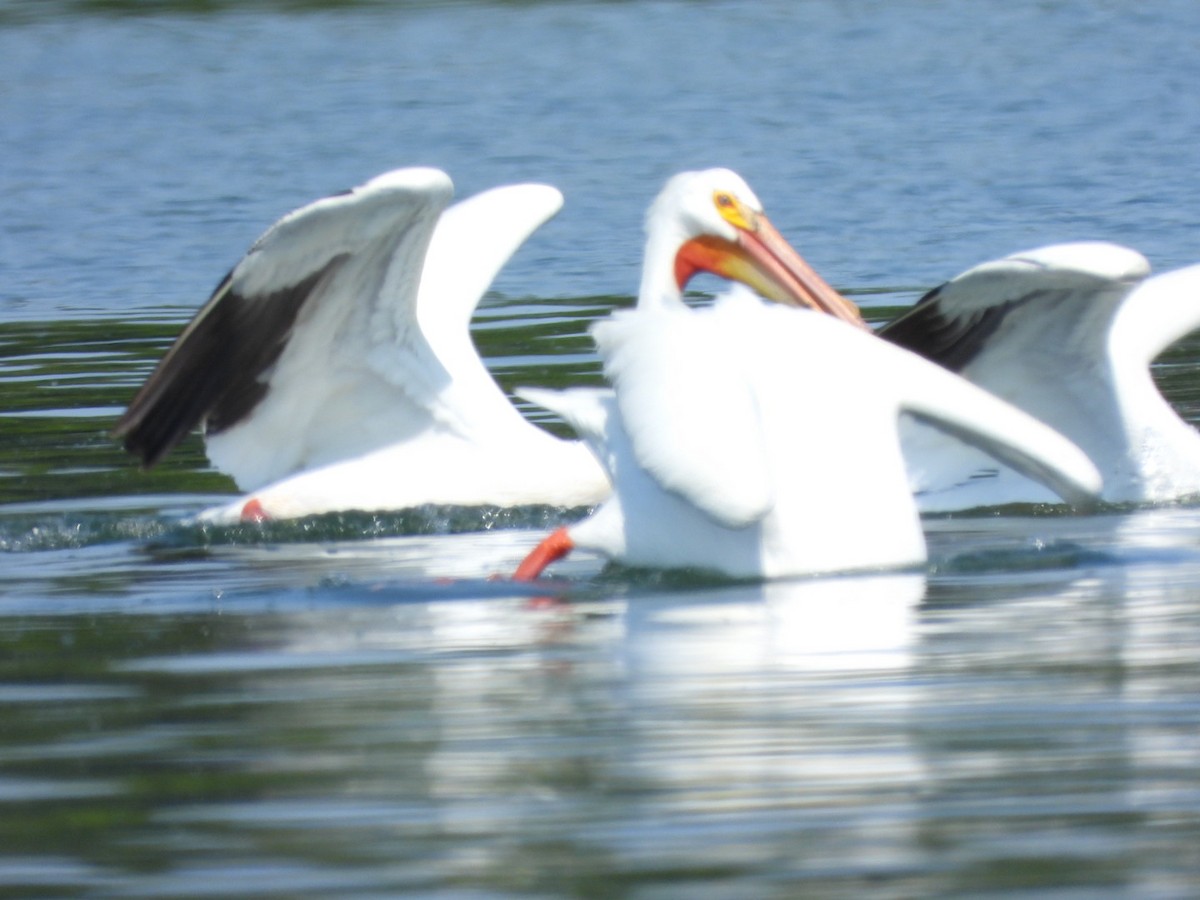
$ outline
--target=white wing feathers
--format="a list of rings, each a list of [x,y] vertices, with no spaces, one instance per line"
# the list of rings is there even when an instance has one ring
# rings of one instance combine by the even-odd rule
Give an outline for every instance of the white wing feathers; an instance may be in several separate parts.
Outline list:
[[[1032,361],[1045,368],[1067,351],[1095,359],[1098,334],[1106,329],[1115,308],[1148,271],[1147,260],[1134,251],[1114,244],[1091,242],[1048,246],[976,266],[930,292],[913,307],[879,330],[879,336],[963,374],[971,367],[970,380],[995,390],[976,365],[1005,368],[1009,386]]]
[[[432,425],[458,429],[519,416],[492,381],[469,340],[469,318],[493,277],[531,232],[561,207],[561,196],[555,189],[531,184],[500,188],[445,209],[453,190],[449,178],[437,170],[416,169],[386,173],[347,194],[321,200],[287,216],[264,235],[234,272],[234,290],[269,292],[278,279],[341,256],[337,270],[314,286],[276,364],[266,375],[270,389],[249,418],[221,433],[209,436],[209,459],[248,490],[298,471],[360,455],[419,434]],[[460,409],[456,393],[471,397],[470,409]]]
[[[435,169],[409,169],[386,173],[347,193],[320,200],[286,216],[262,237],[233,272],[231,291],[254,302],[268,302],[283,281],[331,259],[342,258],[335,271],[312,286],[275,365],[259,377],[270,387],[251,415],[207,440],[207,452],[212,463],[235,478],[242,489],[253,489],[301,469],[314,467],[374,449],[396,439],[396,428],[409,427],[385,416],[398,394],[417,399],[431,395],[448,378],[416,327],[415,305],[422,262],[437,219],[453,193],[449,177]],[[234,339],[256,341],[263,336],[245,332]]]
[[[1134,250],[1108,242],[1079,242],[1054,245],[1020,253],[973,267],[946,283],[938,292],[937,303],[942,314],[954,318],[968,316],[986,309],[1020,301],[1034,294],[1051,291],[1095,291],[1110,283],[1130,285],[1146,277],[1150,269],[1147,260]]]
[[[451,206],[440,216],[425,258],[416,308],[419,330],[441,366],[454,373],[453,384],[441,384],[436,399],[427,394],[422,400],[442,425],[464,435],[496,434],[495,429],[524,430],[525,422],[492,379],[470,338],[470,320],[477,306],[503,266],[532,233],[560,210],[564,199],[556,188],[537,184],[517,184],[488,190]],[[397,353],[387,357],[396,362]]]
[[[615,385],[620,414],[638,462],[664,489],[678,494],[725,527],[742,527],[763,517],[772,508],[773,491],[756,397],[740,359],[707,316],[698,316],[689,309],[661,309],[652,307],[619,312],[591,329],[610,381]]]
[[[558,213],[563,204],[563,196],[555,187],[539,184],[515,184],[490,189],[454,204],[441,215],[426,253],[418,298],[418,318],[429,341],[439,350],[443,333],[456,340],[466,335],[470,319],[479,302],[502,268],[532,233]]]
[[[612,389],[591,387],[576,387],[558,390],[525,386],[515,390],[518,396],[557,415],[574,430],[610,476],[615,473],[618,463],[613,454],[608,440],[609,408],[613,399]]]
[[[899,404],[904,411],[1001,461],[1019,472],[1052,489],[1068,502],[1087,503],[1098,495],[1102,482],[1096,467],[1076,445],[1045,424],[964,379],[912,354],[896,353],[897,363],[903,358],[906,372],[896,381],[905,386]]]
[[[1113,360],[1128,360],[1131,365],[1146,367],[1169,346],[1200,327],[1200,266],[1196,264],[1154,276],[1136,287],[1117,311],[1111,329],[1112,340],[1110,344]]]
[[[151,466],[197,425],[204,423],[210,437],[210,458],[247,487],[302,467],[310,454],[302,441],[312,430],[314,410],[336,390],[338,362],[353,356],[359,369],[369,348],[368,323],[382,296],[410,309],[415,302],[417,273],[435,221],[452,193],[448,176],[430,168],[389,172],[352,191],[312,203],[280,219],[250,248],[166,353],[114,428],[129,450]],[[284,369],[297,376],[294,384],[279,376]],[[260,410],[275,404],[276,410],[260,417]]]
[[[381,281],[389,261],[420,263],[434,223],[453,195],[453,185],[447,174],[435,169],[402,169],[384,173],[351,190],[310,203],[284,216],[257,240],[233,272],[233,290],[243,297],[269,295],[294,284],[343,253],[358,255],[375,270],[375,279]],[[415,302],[415,285],[408,302]]]
[[[506,262],[531,234],[562,208],[561,192],[547,185],[525,184],[494,188],[450,206],[436,218],[430,239],[415,262],[396,258],[389,268],[389,280],[379,292],[380,304],[371,322],[369,359],[372,369],[432,411],[446,411],[434,399],[450,380],[450,371],[459,379],[467,370],[487,374],[470,339],[469,322],[483,295]],[[409,282],[415,272],[419,281],[415,286]]]

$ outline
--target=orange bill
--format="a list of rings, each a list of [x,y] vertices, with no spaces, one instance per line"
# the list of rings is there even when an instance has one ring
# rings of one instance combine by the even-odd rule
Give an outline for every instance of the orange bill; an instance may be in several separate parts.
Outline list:
[[[808,307],[829,314],[866,330],[870,330],[855,304],[837,292],[791,247],[764,215],[758,214],[754,218],[750,228],[738,228],[736,243],[708,235],[689,240],[680,249],[676,257],[675,274],[681,290],[697,272],[704,271],[745,284],[768,299],[785,304]]]

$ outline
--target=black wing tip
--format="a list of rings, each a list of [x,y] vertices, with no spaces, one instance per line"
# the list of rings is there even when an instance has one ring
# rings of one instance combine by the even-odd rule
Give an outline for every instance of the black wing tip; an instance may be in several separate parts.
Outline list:
[[[143,469],[150,469],[175,447],[190,429],[192,423],[182,422],[178,414],[163,414],[163,405],[154,388],[157,383],[157,370],[141,388],[109,432],[111,438],[120,441],[125,451],[139,458]]]
[[[929,292],[911,308],[878,331],[879,336],[935,363],[952,372],[959,373],[984,352],[991,337],[1018,302],[1014,301],[993,306],[967,316],[949,316],[938,302],[945,284]]]
[[[122,439],[126,451],[141,458],[144,469],[152,467],[197,427],[204,426],[210,435],[225,430],[248,418],[270,390],[265,376],[284,350],[300,311],[317,285],[345,262],[346,254],[339,254],[294,284],[271,294],[246,297],[232,290],[230,275],[225,276],[205,307],[193,318],[159,362],[112,429],[113,438]]]
[[[931,335],[945,327],[946,318],[936,304],[945,285],[941,285],[929,291],[908,309],[878,329],[877,334],[891,342],[924,356],[928,355],[927,350]]]
[[[133,421],[128,412],[120,419],[110,432],[110,437],[121,442],[123,449],[129,454],[138,458],[142,469],[147,470],[154,467],[159,461],[177,445],[186,433],[165,436],[150,434],[145,423]]]

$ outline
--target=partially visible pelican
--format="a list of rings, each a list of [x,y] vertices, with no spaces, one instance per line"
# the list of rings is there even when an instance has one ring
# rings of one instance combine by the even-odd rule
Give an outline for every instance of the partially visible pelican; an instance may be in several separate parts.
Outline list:
[[[1149,265],[1138,252],[1112,243],[1089,242],[1047,246],[976,266],[927,294],[911,309],[880,330],[880,336],[936,362],[1028,412],[1072,440],[1088,455],[1103,477],[1102,499],[1109,502],[1167,502],[1200,494],[1200,433],[1182,420],[1161,395],[1151,377],[1150,364],[1168,346],[1200,326],[1200,265],[1148,278]],[[937,511],[1016,502],[1052,502],[1054,495],[976,452],[918,425],[904,429],[904,445],[923,511]]]
[[[524,391],[526,397],[559,413],[583,435],[612,478],[615,493],[587,519],[555,532],[528,556],[513,577],[527,581],[577,545],[636,566],[701,568],[741,577],[773,577],[907,566],[925,561],[925,544],[918,511],[909,487],[897,428],[902,411],[974,445],[1045,483],[1071,502],[1084,502],[1100,489],[1098,473],[1077,447],[1038,421],[938,366],[827,315],[767,305],[743,290],[731,293],[707,309],[649,305],[618,313],[591,328],[613,390]]]
[[[452,181],[437,169],[390,171],[344,194],[320,200],[284,216],[251,247],[161,360],[114,429],[127,448],[151,466],[192,429],[204,425],[208,458],[250,495],[204,514],[209,519],[284,518],[330,511],[396,509],[424,505],[591,505],[609,494],[607,475],[580,441],[560,440],[525,420],[495,384],[471,343],[468,321],[481,296],[506,259],[562,205],[558,190],[537,184],[496,188],[451,207]],[[858,312],[818,278],[773,229],[744,180],[725,169],[672,178],[650,212],[641,296],[658,303],[682,302],[682,289],[696,272],[707,271],[746,282],[773,299],[812,305],[853,320]]]
[[[607,478],[577,442],[561,440],[525,421],[494,382],[471,344],[468,327],[472,311],[499,269],[532,232],[561,208],[561,193],[545,185],[513,185],[485,192],[447,209],[452,193],[451,180],[439,170],[416,168],[387,172],[350,191],[314,202],[282,218],[254,244],[164,356],[115,428],[127,448],[151,466],[190,430],[203,423],[209,460],[252,494],[206,515],[219,520],[266,516],[280,518],[344,509],[392,509],[424,504],[592,503],[608,493]]]

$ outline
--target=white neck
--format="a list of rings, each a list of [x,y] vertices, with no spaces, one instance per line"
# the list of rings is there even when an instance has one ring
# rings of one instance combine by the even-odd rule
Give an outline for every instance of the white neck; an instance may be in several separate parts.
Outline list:
[[[656,205],[651,207],[646,223],[647,239],[644,250],[642,277],[638,295],[638,306],[644,308],[676,307],[683,304],[683,294],[676,281],[675,262],[679,249],[687,238],[672,218]]]

